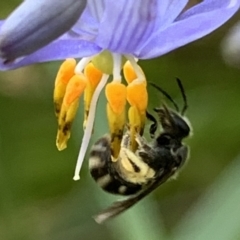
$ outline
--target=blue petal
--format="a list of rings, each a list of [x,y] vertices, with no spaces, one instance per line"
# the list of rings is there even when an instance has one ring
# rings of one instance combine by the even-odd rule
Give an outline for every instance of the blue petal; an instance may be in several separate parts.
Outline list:
[[[98,53],[102,50],[93,43],[87,41],[81,40],[68,34],[62,35],[62,37],[37,51],[27,56],[20,58],[13,62],[5,63],[3,59],[0,59],[0,70],[6,70],[13,69],[35,63],[66,59],[67,58],[80,58],[90,56]]]
[[[239,0],[206,0],[199,4],[198,4],[188,10],[179,16],[176,20],[177,21],[182,20],[194,15],[201,13],[205,13],[216,10],[217,9],[223,8],[223,9],[228,7],[231,3],[233,7],[235,5],[238,3],[239,5]]]
[[[92,15],[93,16],[95,16],[98,21],[101,21],[103,13],[105,6],[106,5],[105,0],[88,0],[87,5],[87,7]]]
[[[169,26],[176,18],[181,13],[188,2],[188,0],[177,0],[167,1],[167,0],[164,2],[168,2],[168,5],[165,12],[163,16],[163,18],[159,26],[158,25],[158,29],[163,29]]]
[[[80,36],[80,38],[85,40],[94,41],[95,38],[98,33],[99,27],[99,22],[100,22],[99,18],[101,18],[103,13],[104,5],[104,0],[97,0],[99,1],[92,0],[88,0],[87,5],[79,20],[77,22],[72,28],[72,31],[76,33]]]
[[[144,59],[152,58],[160,56],[177,48],[187,44],[206,35],[210,33],[223,24],[239,9],[240,3],[238,0],[214,0],[207,0],[202,3],[198,5],[184,14],[178,18],[179,20],[174,23],[169,27],[162,31],[158,31],[152,38],[147,41],[145,45],[136,55],[138,57]]]
[[[186,3],[186,0],[161,1],[157,0],[140,1],[132,0],[123,0],[119,1],[105,0],[105,9],[99,28],[99,32],[96,40],[96,44],[105,49],[108,49],[114,52],[125,53],[133,53],[142,46],[157,29],[159,29],[168,23],[167,16],[168,15],[170,20],[177,17],[177,16],[182,10]],[[168,10],[172,10],[171,14]]]
[[[1,57],[9,61],[13,60],[18,57],[29,54],[48,44],[68,30],[75,24],[86,5],[86,0],[66,0],[68,1],[60,0],[25,0],[7,19],[3,25],[0,32],[0,53]]]

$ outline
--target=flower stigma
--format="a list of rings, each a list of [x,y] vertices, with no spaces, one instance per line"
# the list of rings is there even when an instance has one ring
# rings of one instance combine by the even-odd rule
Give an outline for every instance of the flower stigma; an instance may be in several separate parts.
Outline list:
[[[146,116],[146,111],[148,99],[148,95],[146,87],[146,78],[136,59],[129,55],[123,56],[119,54],[104,51],[98,55],[82,59],[77,63],[75,59],[66,59],[60,67],[55,81],[55,85],[53,97],[54,99],[55,113],[58,123],[58,128],[56,140],[56,145],[59,151],[64,150],[67,146],[68,139],[70,138],[71,127],[77,111],[80,97],[84,94],[84,116],[83,125],[84,133],[79,153],[73,180],[80,180],[79,174],[89,143],[93,130],[96,110],[98,99],[104,87],[107,101],[106,109],[110,135],[111,139],[112,161],[117,161],[121,146],[122,139],[125,131],[130,131],[130,149],[136,152],[138,145],[135,139],[136,134],[143,134]],[[128,110],[128,121],[126,115],[127,101],[130,106]],[[112,81],[108,81],[112,75]],[[122,82],[124,78],[127,82]]]

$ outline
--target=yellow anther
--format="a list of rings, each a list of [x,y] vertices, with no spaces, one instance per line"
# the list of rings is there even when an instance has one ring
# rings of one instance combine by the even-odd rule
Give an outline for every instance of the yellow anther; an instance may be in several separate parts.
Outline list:
[[[74,101],[79,99],[79,98],[83,92],[87,84],[87,79],[82,75],[74,75],[70,80],[67,86],[65,95],[63,101],[63,106],[70,106]]]
[[[144,130],[145,122],[145,118],[146,118],[145,114],[140,114],[139,111],[136,106],[131,106],[128,111],[129,126],[130,136],[130,147],[133,152],[135,152],[137,149],[138,145],[135,139],[136,138],[136,134],[142,135]]]
[[[109,125],[111,137],[111,146],[113,158],[112,161],[117,160],[118,155],[120,150],[121,140],[122,140],[123,132],[126,121],[125,111],[126,101],[126,86],[118,82],[113,82],[109,84],[106,87],[105,91],[108,102],[107,107],[107,114]]]
[[[84,71],[84,75],[87,77],[88,81],[91,85],[91,87],[96,88],[102,77],[103,73],[96,68],[93,64],[94,63],[90,63],[85,67]]]
[[[62,150],[66,148],[67,146],[67,142],[70,137],[70,131],[72,123],[76,114],[77,109],[79,104],[79,99],[83,92],[87,84],[87,80],[85,76],[81,75],[74,75],[70,80],[67,86],[62,105],[60,113],[58,120],[58,131],[57,136],[56,143],[58,150]]]
[[[137,76],[130,62],[128,60],[124,65],[123,70],[124,76],[127,82],[130,83],[134,80],[137,79]]]
[[[58,119],[60,112],[61,108],[63,99],[65,94],[67,85],[69,81],[74,74],[74,70],[76,65],[76,63],[75,59],[68,59],[64,61],[60,67],[60,68],[56,77],[55,83],[54,94],[53,94],[55,109],[55,113]]]
[[[107,115],[110,132],[111,138],[111,142],[112,156],[113,156],[112,160],[115,161],[116,161],[120,151],[121,141],[122,141],[123,133],[126,121],[126,115],[124,110],[121,114],[116,114],[112,109],[109,103],[107,105]]]
[[[107,99],[112,109],[115,114],[119,114],[123,112],[126,104],[126,94],[127,94],[126,90],[126,86],[118,82],[114,82],[107,84],[105,91]]]
[[[141,113],[145,112],[147,107],[148,101],[148,95],[146,87],[146,81],[142,82],[134,81],[127,86],[127,99],[130,105],[132,106],[136,106],[137,108],[140,112]]]
[[[130,130],[130,144],[133,152],[137,150],[137,143],[135,140],[136,134],[138,134],[142,135],[143,133],[146,117],[146,110],[148,102],[148,95],[146,87],[146,81],[142,82],[134,81],[128,85],[127,88],[127,99],[128,101],[131,106],[128,113],[129,122]]]
[[[88,80],[87,85],[84,91],[84,120],[83,127],[85,128],[89,112],[89,110],[93,94],[102,77],[103,73],[96,68],[92,63],[90,63],[85,67],[84,72],[84,73],[87,79]]]
[[[132,81],[133,81],[137,79],[138,78],[136,73],[132,65],[128,60],[124,65],[123,67],[123,71],[124,75],[125,78],[129,85]],[[139,65],[138,66],[144,77],[144,73]]]

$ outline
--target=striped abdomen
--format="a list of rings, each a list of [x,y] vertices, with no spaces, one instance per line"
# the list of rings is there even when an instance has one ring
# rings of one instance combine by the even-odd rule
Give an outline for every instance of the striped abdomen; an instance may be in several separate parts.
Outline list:
[[[97,141],[93,146],[90,153],[89,164],[90,173],[96,182],[102,189],[106,191],[114,194],[127,195],[131,195],[136,193],[142,189],[142,185],[129,182],[123,179],[119,174],[117,164],[111,160],[110,136],[104,136]]]

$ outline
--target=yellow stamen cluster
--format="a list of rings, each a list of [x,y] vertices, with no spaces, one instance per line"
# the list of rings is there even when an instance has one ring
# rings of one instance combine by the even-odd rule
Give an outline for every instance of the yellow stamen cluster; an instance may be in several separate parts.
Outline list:
[[[107,114],[109,125],[111,137],[111,144],[113,159],[117,159],[120,149],[121,142],[126,121],[125,110],[127,93],[126,90],[126,86],[121,83],[113,81],[112,83],[107,84],[105,92],[107,100],[108,100],[107,109]]]
[[[86,88],[84,94],[84,121],[83,125],[84,129],[85,129],[89,112],[91,102],[93,95],[94,92],[102,77],[103,73],[96,68],[92,63],[90,63],[85,67],[84,72],[84,74],[87,78],[88,80]]]
[[[60,113],[63,100],[66,90],[67,85],[69,81],[74,75],[74,71],[76,64],[76,63],[75,59],[67,59],[61,66],[56,77],[55,83],[54,94],[55,113],[57,118],[58,118]]]
[[[148,101],[148,95],[146,87],[147,85],[146,80],[145,78],[142,82],[138,80],[135,72],[132,66],[128,61],[124,66],[124,76],[128,83],[127,90],[127,101],[129,102],[130,106],[128,113],[129,122],[130,134],[131,140],[130,140],[132,151],[135,152],[137,148],[137,143],[135,140],[136,133],[142,135],[144,130],[145,123],[146,117],[146,112]]]
[[[55,112],[58,122],[58,129],[56,143],[58,149],[63,151],[67,146],[67,142],[70,137],[70,129],[78,107],[80,97],[84,92],[84,120],[83,124],[84,130],[84,134],[76,168],[74,179],[79,179],[79,172],[85,155],[92,131],[95,111],[98,97],[103,87],[106,85],[105,92],[107,100],[107,115],[111,139],[112,161],[117,161],[121,146],[122,139],[125,131],[130,131],[130,142],[129,146],[134,153],[137,149],[138,145],[135,139],[138,134],[143,134],[146,117],[146,112],[148,97],[146,86],[146,82],[144,74],[133,58],[129,57],[130,62],[126,62],[126,58],[122,58],[116,54],[112,56],[110,55],[112,63],[106,66],[112,66],[113,70],[108,69],[113,75],[113,82],[106,84],[109,75],[104,69],[104,65],[97,68],[98,64],[98,58],[82,59],[77,65],[75,59],[67,59],[61,66],[57,75],[55,83],[54,96]],[[123,64],[123,75],[127,82],[127,86],[121,83],[121,70]],[[128,122],[126,118],[127,101],[130,106],[128,110]],[[109,59],[109,56],[103,52],[105,59]]]
[[[114,81],[106,86],[106,96],[108,101],[107,108],[107,114],[109,123],[111,138],[111,145],[113,158],[113,161],[116,161],[119,153],[123,134],[124,132],[124,128],[126,125],[126,119],[125,115],[126,101],[131,105],[128,111],[128,128],[130,132],[131,139],[130,140],[130,147],[132,151],[136,151],[138,146],[135,140],[136,134],[142,135],[144,128],[146,116],[146,112],[148,97],[146,86],[146,80],[139,81],[135,72],[132,66],[129,62],[126,62],[123,68],[125,78],[128,84],[127,87],[117,81]]]
[[[85,126],[87,119],[90,105],[93,93],[101,79],[102,75],[91,63],[86,66],[84,74],[75,74],[74,72],[76,65],[76,61],[73,59],[68,59],[64,61],[60,68],[55,81],[54,96],[55,113],[58,121],[58,129],[56,143],[58,149],[61,150],[65,149],[67,146],[67,142],[70,137],[70,132],[71,126],[76,114],[79,104],[79,99],[84,91],[84,104],[85,108],[84,125]]]

